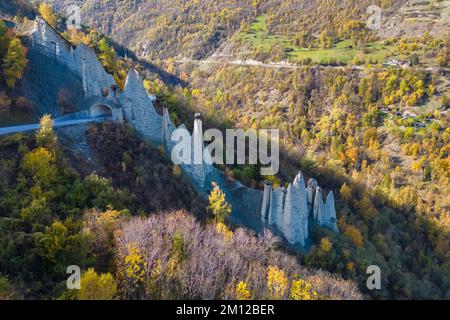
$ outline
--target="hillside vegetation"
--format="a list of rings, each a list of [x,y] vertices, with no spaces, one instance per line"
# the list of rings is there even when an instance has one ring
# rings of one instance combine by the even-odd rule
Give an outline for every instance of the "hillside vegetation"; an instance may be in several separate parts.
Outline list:
[[[397,8],[406,1],[359,1],[355,3],[351,1],[282,1],[278,0],[260,1],[247,0],[214,2],[206,1],[188,1],[184,0],[156,2],[150,1],[107,1],[47,0],[61,10],[75,3],[82,7],[84,23],[111,36],[117,41],[134,50],[142,56],[154,60],[180,56],[194,58],[202,58],[208,56],[238,30],[253,22],[260,14],[267,14],[268,33],[281,35],[293,39],[304,34],[311,36],[326,32],[328,36],[335,38],[343,34],[346,25],[359,21],[370,4],[380,5],[384,8]]]
[[[449,62],[449,43],[445,36],[418,33],[413,37],[396,37],[383,39],[365,27],[367,1],[265,1],[256,3],[251,15],[244,19],[229,40],[222,43],[219,50],[210,50],[219,63],[202,65],[188,64],[178,65],[172,60],[162,61],[160,65],[189,83],[187,88],[166,88],[157,82],[149,82],[149,88],[168,101],[181,120],[188,121],[186,110],[202,111],[206,118],[206,125],[281,129],[284,146],[282,173],[270,179],[277,185],[290,181],[299,168],[312,176],[320,176],[321,184],[333,189],[338,196],[338,216],[341,235],[333,235],[321,230],[313,232],[315,248],[303,258],[307,264],[336,272],[356,281],[364,291],[366,264],[379,264],[386,273],[382,292],[367,292],[375,298],[405,298],[448,297],[450,285],[448,245],[449,223],[448,115],[448,84],[441,71],[435,72],[425,71],[426,66],[446,68]],[[266,61],[292,60],[308,66],[291,70],[261,67],[241,67],[219,62],[228,55]],[[224,169],[231,179],[239,179],[249,185],[261,186],[264,178],[247,166],[236,166]],[[375,3],[384,9],[388,19],[395,16],[406,1],[383,1]],[[332,66],[346,63],[362,65],[362,69],[323,69],[313,66],[318,63]],[[388,67],[383,66],[387,57],[407,61],[412,68]],[[150,50],[157,60],[168,56],[158,50]],[[332,242],[333,250],[326,251],[321,242]],[[196,59],[202,58],[183,51],[182,55]],[[132,47],[133,35],[127,38]],[[173,56],[179,55],[175,49]]]
[[[49,118],[44,118],[36,135],[16,135],[0,138],[0,297],[87,299],[348,299],[450,299],[450,80],[450,41],[440,18],[445,17],[447,1],[429,1],[421,12],[430,11],[437,19],[421,19],[420,28],[410,22],[412,12],[403,7],[407,1],[293,0],[176,1],[118,0],[103,1],[47,0],[61,10],[73,3],[81,4],[87,26],[78,31],[60,30],[72,44],[84,43],[95,49],[105,69],[114,76],[119,88],[123,88],[127,70],[135,66],[146,76],[144,84],[149,93],[157,95],[157,107],[167,106],[174,124],[192,123],[193,112],[202,112],[205,128],[278,128],[282,134],[281,170],[277,176],[263,177],[254,165],[219,165],[230,181],[237,180],[250,187],[262,189],[266,178],[276,186],[284,186],[302,169],[306,177],[317,177],[321,186],[335,193],[339,233],[318,227],[311,228],[311,247],[305,252],[292,252],[268,232],[258,235],[228,224],[227,217],[231,210],[219,188],[214,190],[207,204],[187,182],[179,166],[172,165],[164,151],[139,141],[129,127],[109,123],[91,126],[82,134],[91,154],[72,154],[63,140],[57,140]],[[11,124],[20,122],[20,115],[30,116],[34,106],[22,98],[21,79],[28,72],[27,53],[20,36],[5,25],[0,25],[0,51],[2,80],[0,88],[0,122]],[[121,45],[130,48],[168,74],[182,81],[182,85],[170,85],[133,59],[117,57],[116,50]],[[390,32],[368,30],[365,23],[367,5],[376,4],[383,8],[391,27]],[[81,282],[96,290],[66,291],[64,286],[68,261],[87,270]],[[367,266],[378,265],[382,271],[382,290],[367,290]],[[45,6],[40,13],[58,29],[64,24],[64,18]],[[254,59],[261,64],[233,64],[234,59]],[[270,63],[286,60],[290,63],[281,68]]]
[[[323,70],[313,67],[306,67],[295,70],[283,70],[260,67],[240,67],[217,64],[213,67],[193,70],[180,69],[180,74],[187,73],[191,89],[182,91],[180,100],[207,115],[207,123],[222,123],[243,128],[280,128],[285,151],[279,184],[290,181],[299,167],[311,176],[319,176],[321,184],[333,189],[338,196],[337,210],[341,235],[337,236],[321,231],[313,234],[318,245],[323,239],[332,240],[333,249],[325,254],[319,245],[306,256],[307,263],[344,275],[359,282],[362,289],[365,283],[364,268],[368,262],[383,266],[386,291],[375,293],[390,298],[447,297],[449,288],[449,201],[449,118],[443,110],[448,109],[448,91],[437,92],[436,87],[445,88],[445,80],[419,69],[389,69],[385,70],[367,69],[362,76],[359,71],[341,70]],[[228,173],[232,177],[246,180],[251,185],[262,185],[264,178],[241,166],[236,166]],[[433,110],[427,110],[422,106],[436,97],[439,101]]]

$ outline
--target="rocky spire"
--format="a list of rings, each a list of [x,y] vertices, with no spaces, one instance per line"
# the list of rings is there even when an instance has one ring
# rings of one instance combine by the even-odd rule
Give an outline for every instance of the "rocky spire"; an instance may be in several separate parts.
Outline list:
[[[126,80],[124,90],[119,96],[119,102],[124,111],[125,119],[130,123],[131,123],[138,134],[154,142],[162,143],[164,135],[162,134],[163,130],[163,117],[158,114],[155,109],[151,100],[148,95],[143,83],[142,78],[136,70],[131,69],[128,74]]]
[[[309,235],[308,226],[308,221],[309,213],[307,203],[307,192],[303,175],[301,172],[299,172],[297,182],[297,184],[294,180],[294,185],[298,190],[298,197],[299,201],[298,208],[298,215],[300,223],[300,227],[299,232],[302,232],[299,238],[304,240],[300,242],[304,245]]]
[[[314,201],[315,197],[316,189],[318,185],[317,179],[311,178],[308,180],[307,187],[307,197],[308,211],[309,215],[313,214]]]
[[[323,213],[323,217],[319,220],[323,220],[320,223],[321,226],[326,227],[336,232],[338,232],[337,221],[334,195],[333,191],[330,191],[327,197],[325,204]]]
[[[323,198],[321,187],[317,187],[317,191],[315,196],[314,207],[314,221],[319,225],[337,232],[338,231],[337,224],[335,205],[334,195],[332,191],[328,194],[325,204]]]
[[[85,97],[97,97],[103,95],[103,92],[106,88],[107,92],[107,98],[114,102],[113,92],[109,89],[116,85],[116,83],[112,75],[106,72],[98,59],[96,54],[93,49],[83,44],[79,44],[74,51],[75,59],[79,61],[83,86]]]
[[[272,190],[270,183],[265,182],[261,213],[262,221],[271,226],[275,226],[284,236],[288,242],[294,245],[300,244],[301,246],[305,246],[309,235],[308,226],[308,219],[309,213],[307,197],[307,191],[304,178],[301,172],[295,178],[293,183],[289,185],[287,189],[279,188]]]
[[[176,128],[171,119],[170,116],[169,112],[167,108],[163,108],[163,120],[162,131],[163,141],[167,150],[171,151],[175,143],[171,141],[172,134],[173,132]]]
[[[323,199],[322,190],[318,185],[316,188],[316,192],[314,198],[313,214],[313,218],[316,223],[318,223],[319,216],[321,216],[324,204],[323,203]]]
[[[271,195],[270,208],[268,217],[268,221],[269,225],[276,225],[281,232],[283,232],[283,230],[282,230],[284,226],[282,222],[283,221],[284,205],[285,193],[285,189],[279,187],[272,191]]]
[[[272,185],[269,181],[265,181],[264,184],[263,202],[261,211],[261,215],[263,223],[267,223],[268,219],[269,212],[270,206],[271,195],[272,189]]]
[[[308,218],[307,195],[303,176],[301,171],[296,177],[293,183],[289,185],[286,197],[284,212],[284,230],[286,239],[292,244],[300,243],[304,247],[308,236]]]
[[[204,150],[203,135],[203,130],[202,125],[201,114],[196,112],[195,117],[194,124],[194,128],[192,136],[192,143],[193,163],[196,165],[202,165],[203,163],[203,154]]]

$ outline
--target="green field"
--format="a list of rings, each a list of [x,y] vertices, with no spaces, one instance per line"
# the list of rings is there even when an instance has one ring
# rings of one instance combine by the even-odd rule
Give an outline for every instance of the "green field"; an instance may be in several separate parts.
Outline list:
[[[260,15],[251,26],[250,31],[240,34],[239,37],[243,40],[249,42],[255,48],[261,48],[268,51],[274,45],[281,45],[285,48],[288,58],[295,61],[303,60],[309,58],[315,63],[328,63],[331,59],[341,63],[346,64],[353,60],[357,56],[367,61],[371,59],[375,60],[379,63],[383,62],[386,58],[394,54],[394,49],[390,47],[386,47],[378,42],[368,44],[364,50],[358,50],[351,47],[351,40],[344,40],[337,43],[331,49],[316,49],[302,48],[293,44],[291,40],[287,36],[279,35],[272,35],[267,32],[266,27],[265,15]]]

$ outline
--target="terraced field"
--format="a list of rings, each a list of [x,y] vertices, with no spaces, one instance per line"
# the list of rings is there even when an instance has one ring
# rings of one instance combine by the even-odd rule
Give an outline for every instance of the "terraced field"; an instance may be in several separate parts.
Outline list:
[[[266,29],[265,15],[260,15],[250,27],[250,31],[238,35],[239,39],[246,41],[254,48],[261,48],[267,52],[272,46],[277,45],[283,46],[289,59],[296,61],[307,59],[311,59],[312,63],[328,63],[333,60],[338,63],[347,64],[353,60],[357,56],[362,59],[367,61],[372,60],[381,63],[388,57],[394,55],[394,48],[389,46],[387,47],[380,42],[375,42],[371,43],[363,50],[353,48],[350,40],[344,40],[337,43],[331,48],[327,49],[316,49],[304,48],[294,45],[291,39],[286,36],[269,34]]]

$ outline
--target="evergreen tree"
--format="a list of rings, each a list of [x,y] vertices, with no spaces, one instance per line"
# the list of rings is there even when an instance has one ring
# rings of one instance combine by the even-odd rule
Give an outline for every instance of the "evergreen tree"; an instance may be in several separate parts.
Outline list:
[[[27,51],[19,39],[14,39],[10,41],[6,55],[3,61],[3,68],[4,74],[8,87],[13,88],[19,79],[21,79],[28,62],[27,57]]]
[[[101,62],[102,60],[103,65],[107,70],[108,72],[112,73],[117,72],[118,67],[118,63],[116,54],[115,50],[108,45],[107,41],[104,38],[100,40],[99,45],[100,55],[99,55]]]
[[[352,190],[348,187],[346,183],[344,183],[341,188],[340,190],[340,194],[343,201],[348,202],[351,200],[352,196]]]
[[[36,133],[36,141],[39,146],[47,148],[49,150],[54,150],[56,145],[57,138],[55,133],[53,129],[53,120],[52,120],[50,115],[44,115],[40,120],[40,127],[39,129]]]

